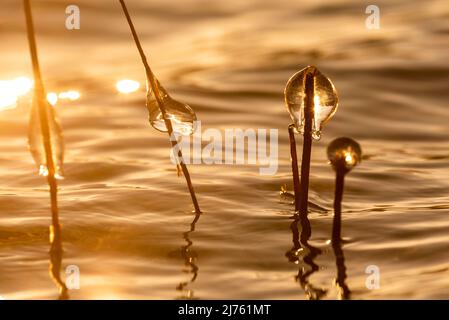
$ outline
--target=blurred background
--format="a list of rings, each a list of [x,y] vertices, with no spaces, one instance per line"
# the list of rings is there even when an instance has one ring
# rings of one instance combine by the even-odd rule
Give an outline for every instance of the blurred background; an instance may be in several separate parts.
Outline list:
[[[292,260],[288,253],[292,248],[291,205],[280,201],[279,190],[284,183],[292,190],[287,127],[291,121],[283,101],[283,88],[291,75],[308,65],[315,65],[334,82],[340,97],[339,110],[323,131],[321,140],[313,143],[310,200],[326,209],[332,209],[334,174],[326,161],[326,145],[337,136],[349,136],[360,142],[366,158],[347,178],[343,207],[343,245],[348,285],[354,299],[425,298],[448,298],[449,184],[449,135],[447,102],[449,97],[449,6],[447,1],[293,1],[289,0],[205,1],[127,0],[128,8],[156,76],[173,97],[192,106],[204,128],[279,129],[279,169],[275,176],[260,176],[258,165],[191,165],[190,171],[204,215],[195,220],[185,182],[170,161],[167,135],[150,128],[145,102],[145,73],[118,1],[32,1],[41,68],[48,93],[61,121],[66,141],[65,178],[60,184],[59,200],[63,237],[64,254],[60,272],[64,280],[67,265],[79,266],[81,289],[69,291],[71,299],[170,299],[174,298],[305,299],[317,288],[325,292],[322,298],[337,299],[335,258],[330,242],[333,212],[310,212],[311,244],[322,251],[314,259],[318,269],[303,261],[307,250],[294,249]],[[0,5],[0,175],[0,296],[9,299],[58,299],[58,291],[49,276],[48,229],[51,220],[46,180],[39,176],[27,148],[28,113],[32,77],[22,1],[3,0]],[[75,4],[80,8],[80,30],[66,30],[66,7]],[[380,9],[380,29],[368,29],[366,8],[373,3]],[[366,267],[372,265],[380,267],[380,289],[368,289]],[[300,282],[295,276],[314,270]],[[125,79],[135,81],[130,83],[117,86],[117,82]],[[299,151],[302,140],[297,137]]]

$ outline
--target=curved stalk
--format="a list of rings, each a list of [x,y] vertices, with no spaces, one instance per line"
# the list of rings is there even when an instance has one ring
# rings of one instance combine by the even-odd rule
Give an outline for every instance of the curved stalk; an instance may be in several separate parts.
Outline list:
[[[48,173],[47,178],[48,184],[50,188],[50,194],[52,218],[52,224],[50,228],[50,242],[51,246],[50,253],[50,275],[55,282],[59,289],[61,299],[67,298],[67,289],[60,277],[60,271],[63,248],[62,250],[61,227],[59,221],[59,216],[57,200],[57,181],[55,177],[55,164],[53,158],[53,153],[51,139],[50,127],[47,110],[49,106],[47,101],[39,64],[38,58],[36,41],[30,2],[29,0],[24,0],[24,7],[26,19],[27,33],[31,57],[34,80],[34,90],[33,103],[37,103],[42,139],[44,146],[46,165]]]
[[[168,117],[160,94],[158,83],[150,67],[133,24],[125,3],[124,0],[120,0],[121,5],[132,33],[134,41],[136,45],[145,68],[146,74],[147,79],[153,91],[158,104],[166,126],[169,135],[173,150],[177,150],[177,159],[179,159],[179,163],[186,180],[188,187],[196,213],[200,213],[201,212],[191,180],[189,172],[184,162],[182,152],[180,148],[176,139],[174,139],[173,132],[173,127],[171,121]]]
[[[47,180],[50,187],[52,215],[53,223],[54,225],[58,220],[57,195],[57,182],[55,178],[55,166],[53,156],[51,141],[50,128],[48,118],[47,109],[48,105],[46,100],[46,96],[39,65],[35,35],[30,2],[29,0],[24,0],[24,4],[26,19],[28,40],[29,44],[33,70],[34,80],[34,103],[38,103],[39,113],[39,118],[45,153],[46,160],[46,164],[48,172]]]

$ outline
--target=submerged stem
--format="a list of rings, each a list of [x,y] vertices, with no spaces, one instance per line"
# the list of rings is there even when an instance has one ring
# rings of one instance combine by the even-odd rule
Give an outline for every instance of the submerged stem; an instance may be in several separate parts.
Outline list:
[[[124,0],[120,0],[121,5],[132,33],[133,37],[143,63],[145,68],[147,79],[154,93],[157,102],[159,107],[167,129],[173,149],[173,150],[177,150],[177,160],[178,158],[183,173],[185,177],[192,200],[196,214],[201,212],[191,180],[189,172],[184,162],[182,153],[181,149],[178,145],[177,140],[173,134],[173,127],[171,121],[167,116],[167,113],[160,94],[158,83],[149,65],[146,57],[128,11]]]
[[[294,190],[295,202],[295,212],[299,212],[300,194],[300,186],[299,175],[297,155],[296,146],[296,140],[294,134],[295,126],[296,125],[292,124],[288,127],[290,146],[291,160]]]

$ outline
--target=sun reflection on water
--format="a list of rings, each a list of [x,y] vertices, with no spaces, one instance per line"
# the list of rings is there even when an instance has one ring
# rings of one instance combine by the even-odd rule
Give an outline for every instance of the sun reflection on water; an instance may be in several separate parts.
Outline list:
[[[81,96],[79,92],[74,90],[68,90],[70,91],[61,92],[59,93],[58,98],[61,99],[65,99],[73,101],[78,100],[80,97]]]
[[[47,95],[47,100],[51,105],[55,106],[58,101],[58,94],[53,92],[49,92]]]
[[[21,76],[14,79],[8,80],[0,80],[0,111],[5,110],[16,108],[20,98],[29,94],[34,85],[34,81],[25,76]],[[81,95],[79,91],[73,90],[67,90],[69,91],[55,92],[49,92],[47,95],[47,99],[50,104],[54,106],[61,100],[75,101],[80,99]]]
[[[134,80],[125,79],[118,81],[116,84],[116,89],[121,93],[128,94],[134,92],[136,92],[140,87],[140,83]]]
[[[18,100],[20,97],[26,95],[30,91],[33,86],[33,82],[30,78],[23,76],[10,80],[0,80],[0,111],[15,108]]]

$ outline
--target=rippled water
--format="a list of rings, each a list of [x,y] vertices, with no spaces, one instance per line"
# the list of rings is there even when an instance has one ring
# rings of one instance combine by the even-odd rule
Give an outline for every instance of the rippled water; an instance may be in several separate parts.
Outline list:
[[[144,91],[124,96],[115,92],[114,83],[124,77],[144,82],[145,76],[118,1],[78,1],[81,11],[81,31],[65,30],[65,2],[45,0],[33,2],[42,71],[49,91],[80,90],[82,99],[57,106],[66,139],[65,178],[60,184],[59,204],[64,252],[60,276],[64,279],[66,266],[77,265],[81,273],[81,289],[68,292],[71,299],[109,298],[140,299],[193,297],[203,299],[228,298],[304,299],[309,286],[327,291],[323,298],[336,299],[336,260],[330,241],[333,215],[334,174],[326,161],[326,145],[337,136],[350,136],[360,143],[366,158],[346,179],[342,218],[343,249],[347,271],[346,282],[354,299],[405,298],[448,298],[449,276],[449,135],[447,102],[449,97],[449,7],[446,1],[377,1],[381,15],[381,30],[365,29],[365,6],[357,1],[324,2],[279,0],[275,1],[127,1],[155,73],[173,97],[191,105],[205,128],[279,128],[279,169],[275,176],[261,176],[257,165],[189,165],[203,214],[195,218],[184,179],[177,177],[176,169],[170,161],[167,136],[149,127]],[[0,111],[0,295],[6,299],[29,298],[57,299],[59,293],[49,275],[49,226],[51,222],[49,197],[45,178],[39,177],[27,147],[28,110],[25,102],[14,109]],[[320,250],[312,260],[318,267],[306,280],[305,290],[295,278],[299,271],[312,269],[300,250],[298,265],[291,256],[295,231],[291,227],[293,207],[280,199],[279,190],[284,183],[292,190],[287,128],[290,119],[283,102],[283,88],[291,75],[311,63],[332,79],[340,95],[340,109],[324,129],[321,141],[314,142],[312,154],[310,201],[331,211],[309,213],[312,234],[308,243]],[[24,18],[20,1],[3,0],[0,5],[0,80],[31,74]],[[380,268],[380,289],[370,290],[366,286],[366,267],[374,264]]]

